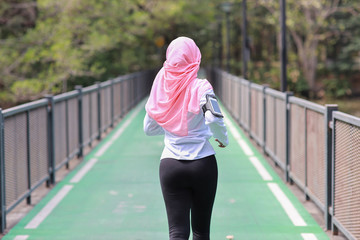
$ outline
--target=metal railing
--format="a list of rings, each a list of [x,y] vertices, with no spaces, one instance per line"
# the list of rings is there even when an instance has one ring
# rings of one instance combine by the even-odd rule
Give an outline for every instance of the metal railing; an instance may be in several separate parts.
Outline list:
[[[146,71],[123,76],[84,88],[77,86],[76,90],[55,96],[48,96],[43,99],[4,110],[0,110],[0,231],[3,232],[6,227],[6,215],[24,200],[31,205],[31,193],[46,181],[48,186],[55,183],[55,174],[64,165],[68,166],[70,160],[83,155],[83,148],[91,146],[95,139],[100,140],[102,133],[113,127],[115,121],[120,119],[149,93],[155,71]]]
[[[274,162],[278,166],[283,170],[285,180],[297,185],[304,193],[305,198],[314,202],[324,214],[324,219],[327,229],[332,229],[335,235],[339,229],[350,240],[360,239],[360,119],[337,111],[337,105],[327,105],[323,106],[295,97],[290,93],[283,93],[267,87],[252,83],[247,80],[229,74],[219,69],[209,68],[208,73],[209,79],[212,83],[216,93],[222,101],[224,105],[237,122]]]
[[[336,226],[350,239],[360,239],[360,183],[359,179],[360,175],[360,119],[340,112],[334,112],[332,126],[333,124],[333,144],[332,161],[333,165],[332,174],[333,174],[332,183],[333,188],[332,195],[332,199],[333,205],[332,209],[333,221]]]

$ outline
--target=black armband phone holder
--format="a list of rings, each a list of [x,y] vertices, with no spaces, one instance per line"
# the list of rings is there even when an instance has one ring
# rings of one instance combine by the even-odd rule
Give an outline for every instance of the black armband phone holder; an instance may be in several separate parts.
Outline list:
[[[214,95],[207,94],[206,97],[206,102],[203,106],[202,108],[204,113],[209,110],[214,116],[222,118],[224,117],[222,113],[221,112],[217,99]]]

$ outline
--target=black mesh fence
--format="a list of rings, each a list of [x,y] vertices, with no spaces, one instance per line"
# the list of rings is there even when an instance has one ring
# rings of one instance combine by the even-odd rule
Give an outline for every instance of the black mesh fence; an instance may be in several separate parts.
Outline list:
[[[150,91],[156,71],[146,71],[123,76],[84,88],[78,86],[76,90],[56,96],[48,96],[47,98],[15,107],[0,112],[0,198],[1,212],[0,221],[1,233],[6,227],[6,215],[21,202],[26,199],[29,205],[31,202],[31,193],[38,187],[46,181],[47,185],[55,183],[55,174],[61,167],[68,164],[74,158],[82,156],[84,147],[91,146],[95,139],[101,139],[101,135],[110,128],[145,97]]]
[[[325,224],[328,229],[333,229],[334,234],[338,228],[350,239],[360,239],[360,119],[337,111],[337,105],[327,105],[323,106],[295,97],[290,93],[280,92],[265,86],[261,86],[245,79],[231,75],[219,69],[209,67],[208,75],[214,87],[215,92],[229,112],[244,130],[263,150],[264,154],[268,155],[283,171],[286,181],[292,182],[302,189],[306,198],[314,202],[324,214]]]

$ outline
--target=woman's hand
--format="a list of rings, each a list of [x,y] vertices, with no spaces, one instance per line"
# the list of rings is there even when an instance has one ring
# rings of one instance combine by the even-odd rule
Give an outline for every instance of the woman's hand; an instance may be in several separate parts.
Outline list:
[[[225,148],[226,146],[222,144],[224,143],[222,143],[217,139],[214,140],[216,141],[220,144],[218,146],[221,148]]]

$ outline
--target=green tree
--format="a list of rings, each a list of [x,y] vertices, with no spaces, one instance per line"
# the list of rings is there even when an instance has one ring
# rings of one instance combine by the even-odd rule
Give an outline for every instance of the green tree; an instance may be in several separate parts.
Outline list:
[[[180,0],[176,1],[164,0],[109,0],[105,1],[95,0],[61,0],[57,1],[49,0],[6,0],[7,5],[1,5],[0,28],[1,32],[0,47],[0,89],[9,98],[14,98],[17,103],[31,100],[41,97],[46,93],[58,93],[67,90],[76,84],[88,85],[95,81],[104,80],[126,73],[148,68],[159,67],[163,61],[164,51],[171,40],[180,35],[184,35],[194,38],[201,48],[203,53],[203,60],[210,59],[212,47],[211,43],[213,36],[212,25],[218,0],[210,3],[206,0],[192,1]],[[29,12],[36,12],[33,18],[28,18]],[[24,11],[20,14],[14,10],[20,8]],[[4,98],[4,94],[0,94],[0,98]],[[23,22],[32,22],[24,25]],[[19,29],[15,26],[24,26]]]
[[[316,83],[316,73],[318,68],[319,52],[319,45],[327,39],[335,35],[342,35],[346,29],[339,27],[337,22],[331,21],[336,26],[329,27],[330,20],[337,14],[346,12],[358,16],[359,12],[355,9],[359,7],[350,1],[333,0],[335,1],[319,0],[310,1],[306,0],[288,0],[287,3],[287,27],[294,43],[298,57],[298,62],[312,92],[314,93],[318,91]],[[279,1],[271,0],[261,0],[260,2],[270,11],[275,19],[279,19]]]

